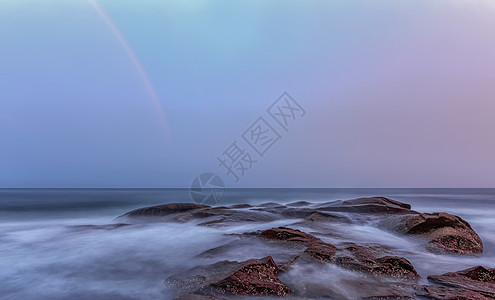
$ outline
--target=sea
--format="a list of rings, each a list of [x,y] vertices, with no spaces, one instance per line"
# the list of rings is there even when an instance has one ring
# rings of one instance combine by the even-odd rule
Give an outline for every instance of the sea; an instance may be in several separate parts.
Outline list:
[[[243,224],[226,228],[216,228],[174,223],[153,223],[121,227],[111,230],[83,225],[102,225],[118,223],[117,217],[133,209],[160,204],[179,202],[192,202],[189,189],[0,189],[0,299],[26,300],[35,299],[92,299],[173,299],[175,291],[165,284],[166,279],[176,272],[201,264],[196,258],[199,253],[227,242],[225,233],[239,233],[269,228],[288,223],[284,220],[268,224]],[[370,225],[348,225],[349,236],[357,243],[374,242],[399,248],[413,264],[422,277],[421,281],[426,284],[428,275],[455,271],[478,265],[495,268],[495,189],[227,189],[218,205],[247,203],[253,205],[267,202],[288,203],[302,200],[316,203],[372,196],[383,196],[413,205],[412,209],[422,212],[446,212],[460,216],[469,222],[483,240],[485,250],[482,255],[471,257],[427,253],[407,237],[399,236]],[[235,253],[240,260],[253,258],[264,251],[244,247]],[[329,276],[324,280],[333,281],[332,274],[320,276]]]

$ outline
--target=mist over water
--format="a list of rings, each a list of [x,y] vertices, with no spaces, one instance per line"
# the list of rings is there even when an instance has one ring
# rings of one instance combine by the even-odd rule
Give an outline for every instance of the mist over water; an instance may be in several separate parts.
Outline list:
[[[198,265],[215,263],[220,258],[197,255],[207,250],[237,240],[231,233],[240,233],[296,223],[297,219],[279,220],[269,223],[246,223],[220,229],[187,224],[161,223],[142,224],[112,228],[86,227],[80,225],[101,225],[119,223],[115,218],[135,208],[165,203],[180,202],[190,202],[187,189],[153,189],[99,190],[67,189],[17,190],[5,189],[0,191],[0,294],[3,299],[172,299],[174,291],[164,284],[165,279],[172,275]],[[336,225],[333,229],[337,234],[340,230],[357,243],[375,243],[393,247],[395,252],[409,259],[422,277],[421,282],[426,283],[426,276],[459,270],[476,265],[495,267],[495,217],[495,189],[236,189],[227,191],[221,205],[241,203],[258,204],[266,202],[286,203],[303,200],[310,202],[319,202],[348,199],[366,196],[384,196],[413,205],[412,209],[423,212],[447,212],[458,215],[467,220],[482,238],[485,250],[482,255],[475,257],[428,254],[413,238],[400,236],[376,228],[372,222],[352,225]],[[361,276],[328,264],[316,276],[313,269],[295,268],[283,275],[282,280],[296,284],[299,276],[313,277],[338,289],[340,276]],[[261,243],[245,244],[239,243],[238,247],[233,247],[222,259],[238,261],[270,255],[270,247]],[[324,241],[339,243],[338,237],[320,236]]]

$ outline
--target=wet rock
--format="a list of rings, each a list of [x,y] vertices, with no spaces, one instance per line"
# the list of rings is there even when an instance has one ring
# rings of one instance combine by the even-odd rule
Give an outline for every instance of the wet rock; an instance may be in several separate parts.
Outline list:
[[[480,266],[476,266],[468,269],[456,272],[447,273],[442,275],[436,275],[428,276],[429,280],[442,284],[454,287],[462,288],[478,292],[486,296],[491,297],[495,297],[495,268],[491,269]]]
[[[490,300],[495,298],[485,296],[478,292],[466,289],[449,287],[439,286],[424,285],[417,288],[416,295],[432,299],[441,300]]]
[[[314,259],[324,262],[333,262],[335,258],[336,251],[336,247],[330,244],[322,242],[313,242],[305,251],[305,253],[309,255]]]
[[[285,217],[294,218],[305,218],[319,211],[309,208],[287,208],[280,211],[280,214]]]
[[[212,248],[197,255],[196,258],[209,261],[228,260],[244,260],[254,257],[252,256],[259,257],[271,256],[279,268],[279,269],[283,270],[286,265],[288,266],[291,261],[307,248],[301,243],[290,243],[286,244],[281,247],[280,243],[277,241],[261,239],[258,237],[259,233],[255,236],[237,236],[236,239],[223,245]]]
[[[419,276],[417,272],[411,263],[406,259],[402,257],[390,256],[387,256],[376,259],[376,262],[380,265],[372,269],[372,273],[376,275],[385,275],[391,277],[402,279],[411,280],[415,280],[419,278]]]
[[[266,202],[268,203],[264,203],[257,205],[256,206],[256,207],[269,208],[286,208],[286,206],[279,203],[271,202]]]
[[[342,284],[347,287],[345,288],[350,290],[350,292],[354,296],[350,299],[365,299],[369,300],[390,299],[414,299],[414,291],[410,285],[399,282],[384,282],[376,280],[370,279],[353,280],[349,280],[343,279]]]
[[[70,228],[78,231],[87,230],[112,230],[128,226],[132,225],[131,224],[121,223],[116,223],[116,224],[96,225],[79,225],[67,226]]]
[[[357,299],[366,299],[370,300],[387,299],[414,299],[414,290],[410,285],[399,282],[383,282],[373,278],[344,278],[338,281],[338,284],[331,285],[320,282],[311,282],[303,281],[295,284],[296,293],[304,298],[301,299],[334,299],[338,300]]]
[[[352,205],[373,204],[378,204],[388,206],[386,205],[397,207],[399,207],[410,210],[411,209],[411,205],[406,203],[404,203],[384,197],[377,196],[375,197],[361,198],[343,201],[344,206],[345,205]]]
[[[199,289],[207,286],[210,284],[225,278],[242,266],[242,262],[223,260],[225,261],[220,261],[213,264],[198,266],[179,274],[174,275],[168,278],[165,282],[166,285],[176,288],[179,296],[194,293]]]
[[[270,222],[278,219],[276,215],[266,212],[262,211],[242,210],[237,210],[221,208],[207,208],[191,212],[193,218],[198,219],[208,219],[203,222],[198,224],[202,226],[221,226],[231,224],[236,224],[244,222],[260,222],[258,223]]]
[[[220,298],[211,296],[195,294],[186,294],[175,298],[174,300],[224,300],[224,298]]]
[[[350,200],[342,201],[335,201],[322,204],[317,207],[321,211],[348,212],[352,213],[375,214],[412,214],[417,212],[411,210],[410,204],[403,203],[390,199],[383,197],[373,197],[369,198],[362,198]]]
[[[353,244],[352,244],[342,249],[338,249],[335,261],[336,264],[346,269],[371,274],[377,276],[385,276],[410,281],[419,279],[419,275],[411,263],[406,259],[402,257],[392,256],[384,256],[376,259],[377,251],[369,247]]]
[[[296,201],[298,202],[293,202],[286,205],[286,206],[291,207],[302,207],[306,206],[306,207],[312,204],[312,203],[305,201]]]
[[[408,217],[404,228],[405,234],[421,235],[430,239],[427,245],[427,249],[433,252],[472,255],[484,252],[481,238],[478,235],[471,227],[469,223],[457,216],[446,213],[425,213],[416,216]]]
[[[276,277],[280,271],[271,256],[260,259],[255,259],[244,262],[241,267],[229,276],[219,281],[213,283],[206,287],[201,289],[201,293],[210,294],[210,293],[221,294],[243,295],[260,296],[285,296],[293,291]]]
[[[350,219],[347,217],[342,215],[329,213],[319,212],[318,211],[306,217],[305,220],[315,222],[322,222],[326,223],[331,222],[336,222],[351,223]]]
[[[233,205],[229,206],[229,208],[238,209],[249,208],[253,207],[251,205],[247,204],[235,204],[237,205]]]
[[[123,215],[123,217],[159,217],[166,216],[172,214],[201,209],[208,208],[210,206],[191,203],[172,203],[166,204],[161,205],[142,208],[134,210]]]
[[[274,228],[263,231],[260,235],[261,238],[267,239],[283,241],[296,242],[307,244],[311,244],[314,242],[320,241],[319,239],[311,235],[298,230],[293,229],[285,227],[277,227],[279,228]]]
[[[296,262],[301,263],[309,263],[312,261],[327,262],[334,263],[343,268],[355,271],[371,274],[377,276],[385,276],[405,280],[417,280],[419,276],[412,264],[406,259],[402,257],[392,256],[385,256],[377,258],[380,252],[372,248],[352,243],[344,243],[342,248],[337,248],[333,245],[324,242],[314,236],[301,231],[285,227],[280,227],[263,231],[260,235],[262,238],[274,240],[293,242],[300,243],[308,246],[302,253],[287,264],[282,265],[282,270],[288,270],[290,266]]]

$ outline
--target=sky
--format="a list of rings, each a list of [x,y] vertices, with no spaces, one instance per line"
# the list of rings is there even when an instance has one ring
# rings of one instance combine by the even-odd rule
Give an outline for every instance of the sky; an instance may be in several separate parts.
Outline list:
[[[495,187],[495,3],[491,0],[324,0],[304,1],[282,0],[197,0],[193,1],[129,0],[0,0],[0,187],[144,187],[188,187],[196,176],[205,172],[216,173],[230,187]],[[289,120],[287,131],[266,111],[286,91],[301,108]],[[271,127],[272,138],[264,137],[269,148],[261,157],[243,136],[252,136],[259,117]],[[233,144],[242,156],[232,164]]]

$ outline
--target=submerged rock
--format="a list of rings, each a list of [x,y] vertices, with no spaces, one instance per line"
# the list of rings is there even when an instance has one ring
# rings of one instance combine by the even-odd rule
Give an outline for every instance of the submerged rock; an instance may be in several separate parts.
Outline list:
[[[412,210],[410,204],[403,203],[383,197],[370,197],[368,198],[361,198],[343,201],[335,201],[322,204],[318,206],[318,209],[322,211],[345,212],[353,213],[376,214],[416,214],[418,213]]]
[[[224,300],[224,298],[220,298],[211,296],[196,294],[187,294],[174,298],[174,300]]]
[[[415,236],[426,240],[425,249],[433,253],[446,254],[475,255],[483,252],[483,244],[481,239],[468,222],[457,216],[446,213],[436,213],[408,214],[389,216],[380,220],[378,226],[385,229],[393,231],[400,234]]]
[[[264,230],[226,235],[227,243],[203,252],[194,258],[200,260],[218,261],[213,264],[196,267],[182,274],[171,276],[166,283],[178,289],[178,299],[207,300],[229,298],[236,296],[276,296],[283,297],[291,294],[295,297],[329,297],[335,299],[410,299],[414,297],[413,285],[417,295],[434,299],[495,299],[495,269],[488,269],[480,266],[462,271],[427,277],[432,281],[448,286],[421,285],[416,286],[419,275],[410,261],[383,245],[350,243],[355,240],[348,233],[344,224],[352,223],[361,226],[375,225],[393,232],[418,238],[429,251],[440,253],[474,255],[483,252],[482,240],[467,222],[460,217],[446,213],[420,213],[412,210],[410,205],[383,197],[372,197],[341,201],[335,201],[319,204],[300,201],[284,205],[276,203],[266,203],[258,205],[239,204],[226,207],[214,207],[189,203],[175,203],[142,208],[126,213],[123,217],[140,222],[190,222],[195,225],[219,227],[235,225],[256,224],[284,220],[311,233],[287,227],[278,227]],[[332,270],[340,274],[352,274],[351,278],[340,278],[330,287],[319,281],[301,280],[286,284],[279,279],[279,272],[283,281],[289,274],[307,266],[310,270]],[[264,258],[241,261],[252,257]]]
[[[414,290],[411,285],[401,282],[386,282],[380,281],[375,278],[367,278],[363,277],[357,278],[348,278],[344,277],[336,283],[330,284],[319,281],[311,281],[304,278],[294,284],[294,293],[302,297],[294,299],[333,299],[337,300],[360,299],[374,300],[383,299],[414,299]]]
[[[405,234],[421,235],[431,239],[426,246],[429,251],[443,253],[450,253],[470,255],[478,254],[483,252],[483,246],[481,238],[478,235],[471,227],[469,223],[457,216],[446,213],[425,213],[409,218],[405,224]]]
[[[303,252],[286,265],[282,266],[284,270],[289,268],[290,265],[295,263],[316,261],[333,263],[343,268],[355,271],[367,273],[377,276],[385,276],[405,280],[417,280],[419,276],[412,264],[406,259],[402,257],[392,256],[384,256],[377,258],[380,253],[376,250],[368,247],[351,243],[346,243],[343,248],[338,248],[331,244],[325,242],[314,236],[301,231],[285,227],[279,227],[263,231],[260,235],[261,238],[290,242],[301,243],[307,246]]]
[[[293,291],[276,277],[280,271],[272,258],[269,256],[261,259],[255,259],[244,262],[241,267],[229,276],[217,282],[212,283],[207,287],[200,290],[203,292],[210,293],[212,292],[222,294],[242,295],[265,296],[275,295],[278,296],[285,296]]]
[[[127,213],[121,217],[160,217],[183,212],[201,209],[207,208],[211,207],[210,206],[191,203],[169,203],[171,204],[166,204],[148,207],[137,209]]]
[[[306,244],[310,244],[317,241],[321,241],[319,239],[311,235],[298,230],[285,227],[277,227],[279,228],[274,228],[263,231],[259,236],[265,239],[294,242],[298,242]]]
[[[293,291],[276,277],[280,271],[270,255],[260,259],[253,259],[242,262],[230,261],[222,261],[210,265],[193,268],[183,274],[172,276],[166,281],[167,284],[178,289],[179,298],[190,294],[197,295],[219,296],[220,295],[241,295],[264,296],[276,295],[277,296],[285,296]]]
[[[392,256],[384,256],[377,258],[377,251],[368,247],[353,244],[337,252],[340,252],[335,261],[337,265],[347,269],[371,274],[377,276],[385,276],[405,280],[415,280],[419,279],[419,275],[411,263],[406,259],[402,257]]]
[[[495,299],[492,297],[487,297],[482,294],[481,293],[466,289],[441,286],[424,285],[417,288],[416,295],[432,299],[439,300],[486,300]]]
[[[495,298],[495,268],[489,269],[482,266],[477,266],[475,267],[456,272],[452,272],[441,275],[434,275],[428,276],[429,280],[442,284],[454,287],[466,289],[478,292],[489,297]]]
[[[79,225],[67,226],[70,228],[77,231],[88,230],[112,230],[128,226],[132,225],[131,224],[121,223],[117,223],[115,224],[95,225]]]

